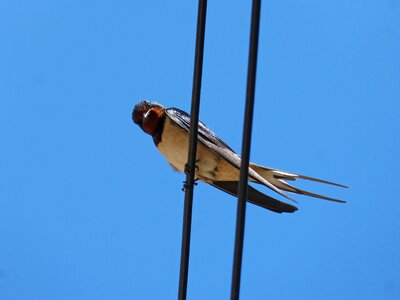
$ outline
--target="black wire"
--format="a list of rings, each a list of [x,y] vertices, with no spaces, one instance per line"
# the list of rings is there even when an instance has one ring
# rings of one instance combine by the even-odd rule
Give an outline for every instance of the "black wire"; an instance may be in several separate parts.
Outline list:
[[[197,144],[198,123],[199,117],[200,96],[202,79],[203,56],[204,48],[204,43],[206,16],[207,0],[199,0],[198,7],[198,13],[196,35],[196,41],[192,97],[189,145],[188,156],[188,161],[186,167],[186,181],[184,186],[185,190],[185,197],[183,223],[182,236],[180,272],[178,299],[182,300],[186,299],[190,248],[191,226],[192,212],[194,179]]]
[[[253,0],[252,5],[252,14],[251,23],[250,42],[247,81],[246,100],[243,133],[240,178],[238,193],[238,197],[237,216],[235,241],[234,260],[232,278],[231,295],[231,299],[239,299],[242,259],[245,222],[246,203],[248,186],[248,173],[250,154],[251,138],[254,103],[257,59],[258,45],[259,27],[261,0]]]

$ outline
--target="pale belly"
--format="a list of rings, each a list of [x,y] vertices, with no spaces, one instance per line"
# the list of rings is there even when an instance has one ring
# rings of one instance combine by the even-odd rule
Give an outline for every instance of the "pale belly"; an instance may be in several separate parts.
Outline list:
[[[236,181],[239,177],[239,170],[224,160],[216,153],[208,148],[199,141],[197,144],[196,167],[195,177],[205,181],[219,180],[224,181]],[[181,172],[184,172],[187,160],[189,140],[189,136],[187,132],[173,122],[167,117],[165,121],[161,142],[157,146],[159,150],[167,159],[170,164],[176,169]]]

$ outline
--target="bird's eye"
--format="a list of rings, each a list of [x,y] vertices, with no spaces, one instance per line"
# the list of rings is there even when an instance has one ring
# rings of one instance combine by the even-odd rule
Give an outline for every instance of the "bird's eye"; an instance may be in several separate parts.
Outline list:
[[[135,110],[132,117],[133,117],[134,124],[135,123],[139,125],[141,125],[143,121],[143,111],[139,110]]]

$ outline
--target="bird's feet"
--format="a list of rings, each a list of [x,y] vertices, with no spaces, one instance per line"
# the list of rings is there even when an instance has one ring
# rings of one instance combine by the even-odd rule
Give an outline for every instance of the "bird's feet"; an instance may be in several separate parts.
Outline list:
[[[194,188],[192,187],[198,185],[198,182],[196,182],[200,179],[195,179],[191,187],[190,184],[187,183],[187,181],[183,181],[183,185],[182,190],[184,193],[187,189],[192,188]]]
[[[184,181],[183,184],[182,191],[185,191],[189,189],[198,184],[197,181],[199,180],[197,179],[196,178],[191,186],[187,181]],[[190,167],[189,164],[186,163],[184,167],[184,171],[186,175],[190,174],[194,173],[193,172]],[[197,164],[199,161],[200,160],[196,160],[195,171],[195,173],[199,171],[199,168]]]

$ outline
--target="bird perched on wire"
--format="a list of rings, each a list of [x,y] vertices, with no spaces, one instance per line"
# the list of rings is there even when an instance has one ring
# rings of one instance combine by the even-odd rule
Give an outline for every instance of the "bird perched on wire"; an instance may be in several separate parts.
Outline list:
[[[171,166],[176,170],[184,173],[187,160],[189,139],[190,117],[186,112],[176,108],[165,108],[159,103],[142,100],[134,108],[132,114],[133,122],[139,126],[144,132],[152,136],[154,142],[159,151],[165,156]],[[203,123],[199,121],[198,128],[198,136],[195,178],[211,185],[232,195],[237,196],[241,161],[241,157],[225,143]],[[324,180],[293,173],[270,168],[250,163],[249,168],[249,181],[264,185],[281,195],[292,200],[284,191],[344,203],[344,201],[309,192],[295,187],[287,183],[286,180],[293,181],[297,179],[303,179],[342,187],[346,186]],[[278,200],[262,193],[249,185],[247,196],[247,201],[275,212],[293,212],[297,210],[295,206]]]

